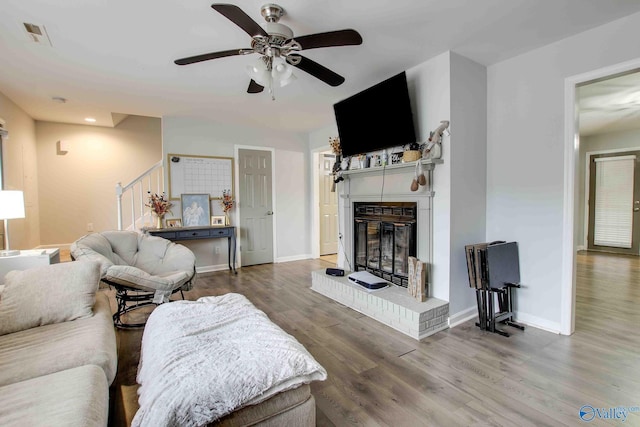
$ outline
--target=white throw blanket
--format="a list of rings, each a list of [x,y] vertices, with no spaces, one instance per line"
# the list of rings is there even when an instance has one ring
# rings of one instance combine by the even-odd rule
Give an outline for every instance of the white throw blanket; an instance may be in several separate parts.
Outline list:
[[[133,420],[132,426],[199,426],[207,424],[244,406],[261,402],[278,393],[315,380],[326,380],[327,373],[298,341],[274,324],[243,295],[231,293],[217,297],[203,297],[196,301],[178,301],[158,306],[149,317],[143,334],[140,364],[137,377],[140,407]]]

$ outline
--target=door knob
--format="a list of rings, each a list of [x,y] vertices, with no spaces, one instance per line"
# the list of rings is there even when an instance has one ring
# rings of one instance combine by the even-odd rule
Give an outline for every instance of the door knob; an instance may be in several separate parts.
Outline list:
[[[265,214],[269,215],[273,215],[274,214],[273,211],[267,211],[267,213]]]

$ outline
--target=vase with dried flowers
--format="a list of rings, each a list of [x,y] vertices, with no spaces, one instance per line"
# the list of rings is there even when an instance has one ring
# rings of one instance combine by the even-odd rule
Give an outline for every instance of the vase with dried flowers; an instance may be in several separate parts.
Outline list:
[[[339,137],[330,137],[329,140],[330,146],[332,151],[336,156],[340,156],[342,153]]]
[[[224,213],[225,217],[225,225],[230,225],[230,220],[229,216],[228,211],[233,208],[234,204],[234,200],[231,193],[231,190],[223,190],[221,202],[220,203]]]
[[[152,213],[156,215],[157,219],[156,228],[163,228],[163,219],[165,214],[171,212],[169,208],[173,205],[166,197],[165,193],[160,194],[148,192],[148,202],[144,205],[151,209]]]

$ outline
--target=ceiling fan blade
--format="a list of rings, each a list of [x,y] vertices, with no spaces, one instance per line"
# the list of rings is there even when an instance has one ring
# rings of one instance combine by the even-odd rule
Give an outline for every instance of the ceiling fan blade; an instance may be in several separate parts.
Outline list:
[[[180,65],[186,65],[199,62],[231,56],[243,54],[243,49],[235,49],[231,50],[210,53],[193,56],[179,59],[174,61],[175,64]]]
[[[210,6],[241,28],[252,37],[259,36],[268,37],[268,33],[263,28],[236,5],[228,4],[213,4]]]
[[[345,29],[347,30],[342,30],[313,34],[294,38],[294,40],[300,44],[303,50],[310,49],[336,46],[359,45],[363,42],[362,38],[358,32],[352,29]]]
[[[250,94],[258,93],[262,92],[264,89],[264,87],[256,82],[252,79],[251,80],[247,90],[247,93],[252,93]]]
[[[331,86],[338,86],[344,82],[345,78],[339,75],[314,61],[299,55],[295,55],[301,59],[299,63],[294,66],[306,72],[328,84]]]

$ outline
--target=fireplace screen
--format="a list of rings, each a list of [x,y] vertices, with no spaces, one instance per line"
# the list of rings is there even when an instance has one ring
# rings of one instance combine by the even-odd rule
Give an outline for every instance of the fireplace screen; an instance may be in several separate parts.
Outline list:
[[[416,256],[416,202],[384,202],[382,203],[354,203],[354,247],[355,271],[366,270],[393,283],[406,287],[408,283],[408,256]]]

